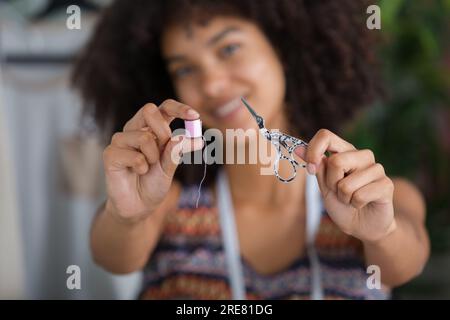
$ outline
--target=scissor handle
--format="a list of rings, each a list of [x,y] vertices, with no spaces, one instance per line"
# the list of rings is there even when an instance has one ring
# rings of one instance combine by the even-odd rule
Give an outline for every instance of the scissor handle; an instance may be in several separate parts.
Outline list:
[[[274,163],[274,172],[277,178],[282,182],[287,183],[295,179],[297,172],[297,167],[301,165],[294,159],[294,150],[301,145],[308,146],[308,144],[302,140],[282,133],[276,132],[270,132],[271,142],[275,145],[277,152],[277,158]],[[288,160],[292,167],[292,175],[288,178],[284,178],[280,176],[279,171],[279,163],[283,160]],[[289,157],[283,154],[281,148],[283,147],[289,153]],[[302,167],[306,167],[303,164]]]
[[[274,163],[274,171],[275,175],[281,182],[286,183],[290,182],[295,179],[297,173],[297,169],[298,163],[295,159],[288,157],[284,155],[279,152],[277,158]],[[279,173],[279,164],[281,160],[288,160],[292,167],[292,175],[288,178],[283,178]]]

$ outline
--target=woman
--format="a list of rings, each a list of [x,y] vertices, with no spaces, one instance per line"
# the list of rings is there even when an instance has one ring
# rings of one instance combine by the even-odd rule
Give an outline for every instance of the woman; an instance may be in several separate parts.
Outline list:
[[[410,182],[396,178],[389,178],[370,150],[359,150],[336,134],[358,108],[373,101],[379,91],[375,75],[370,36],[364,22],[365,5],[355,1],[322,1],[292,0],[258,2],[250,0],[228,1],[172,0],[168,1],[117,1],[105,11],[90,43],[78,63],[74,78],[99,126],[108,135],[114,134],[104,152],[104,163],[108,196],[92,226],[91,246],[95,261],[113,273],[126,273],[143,269],[146,275],[140,298],[283,298],[340,298],[355,299],[388,298],[390,289],[408,281],[421,272],[429,253],[428,235],[424,226],[425,208],[422,196]],[[256,129],[256,123],[238,100],[244,96],[265,120],[266,127],[309,139],[309,148],[297,148],[296,153],[307,165],[309,176],[302,169],[292,183],[282,184],[273,176],[261,175],[262,164],[210,166],[198,209],[195,205],[195,195],[202,173],[196,165],[179,165],[172,155],[202,149],[200,140],[171,139],[172,131],[180,125],[174,119],[192,120],[201,118],[205,127],[220,129]],[[366,266],[375,266],[382,283],[381,287],[369,275]],[[247,148],[247,140],[235,148]],[[325,209],[317,214],[318,203]]]

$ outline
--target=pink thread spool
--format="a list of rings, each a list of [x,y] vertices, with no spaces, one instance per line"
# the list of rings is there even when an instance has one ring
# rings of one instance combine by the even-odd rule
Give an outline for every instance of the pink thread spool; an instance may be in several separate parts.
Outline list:
[[[186,137],[191,138],[197,138],[202,137],[202,123],[200,119],[196,119],[196,120],[184,120],[186,132]]]

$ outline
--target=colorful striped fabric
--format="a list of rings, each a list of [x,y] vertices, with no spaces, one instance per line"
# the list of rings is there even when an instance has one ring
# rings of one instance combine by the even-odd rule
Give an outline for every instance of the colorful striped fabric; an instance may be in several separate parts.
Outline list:
[[[195,209],[197,186],[183,188],[180,198],[178,210],[168,215],[167,222],[161,238],[144,271],[144,280],[143,289],[139,297],[143,299],[230,299],[231,295],[221,234],[220,220],[217,208],[212,205],[212,191],[205,188],[200,199],[199,207]],[[321,276],[325,299],[385,299],[389,297],[389,292],[386,288],[378,289],[369,289],[366,284],[368,277],[363,258],[363,250],[361,242],[341,232],[324,211],[316,239],[316,246],[320,262]],[[241,258],[245,278],[247,299],[310,299],[311,275],[310,264],[306,254],[283,271],[269,275],[258,274],[245,260]]]

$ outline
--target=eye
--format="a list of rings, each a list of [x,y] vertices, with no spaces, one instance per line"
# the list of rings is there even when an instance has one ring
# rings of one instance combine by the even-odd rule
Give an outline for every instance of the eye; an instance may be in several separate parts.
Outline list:
[[[241,47],[240,44],[230,44],[228,45],[227,45],[220,50],[221,54],[225,57],[231,56],[232,55]]]
[[[172,73],[172,75],[176,78],[181,78],[185,77],[189,75],[193,72],[193,68],[189,66],[183,66],[185,67],[180,67],[175,69]]]

